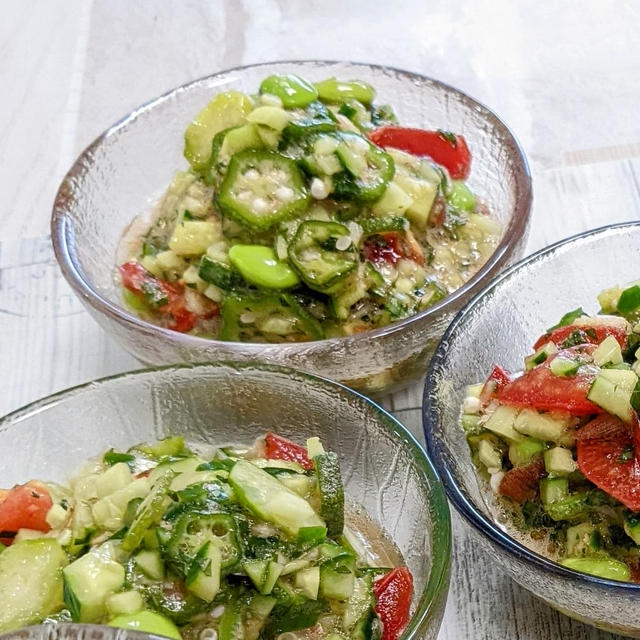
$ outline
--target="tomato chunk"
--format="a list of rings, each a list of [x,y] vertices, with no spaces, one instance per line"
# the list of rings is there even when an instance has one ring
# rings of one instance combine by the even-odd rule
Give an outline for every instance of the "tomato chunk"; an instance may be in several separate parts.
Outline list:
[[[577,462],[580,470],[588,480],[633,511],[640,511],[640,464],[634,450],[636,425],[631,428],[618,418],[608,414],[604,414],[597,417],[577,431]]]
[[[568,339],[574,341],[580,339],[582,344],[600,344],[607,336],[612,335],[624,350],[627,346],[627,335],[623,330],[618,327],[607,327],[603,326],[593,327],[581,327],[573,325],[567,325],[556,329],[541,336],[532,347],[536,350],[548,342],[553,342],[556,346],[560,346]]]
[[[496,364],[485,383],[480,394],[480,399],[483,405],[488,404],[492,399],[498,395],[499,391],[505,387],[511,380],[510,373]]]
[[[602,413],[602,408],[587,399],[587,395],[598,370],[595,366],[582,366],[574,377],[558,377],[550,369],[551,362],[557,357],[561,357],[569,359],[586,359],[595,349],[594,345],[582,346],[558,351],[541,364],[520,376],[508,384],[499,392],[498,397],[501,403],[517,406],[533,408],[544,411],[565,411],[577,416]]]
[[[394,569],[374,583],[374,592],[376,599],[375,610],[381,620],[383,627],[382,640],[397,640],[409,621],[413,587],[413,579],[408,567],[399,567]]]
[[[297,444],[272,432],[268,432],[265,436],[266,452],[266,458],[271,459],[284,460],[299,463],[304,469],[309,470],[313,469],[313,463],[308,457],[307,451],[306,447]]]
[[[364,241],[361,250],[361,254],[364,259],[376,264],[386,263],[395,265],[401,259],[408,259],[423,265],[425,261],[424,253],[419,245],[403,232],[395,231],[390,231],[373,234],[367,237]]]
[[[172,317],[168,328],[181,332],[190,331],[196,324],[198,316],[188,309],[185,300],[183,286],[166,282],[150,273],[139,263],[132,260],[119,267],[123,286],[139,297],[152,308],[160,313]],[[216,316],[218,310],[216,305],[212,310]]]
[[[526,501],[535,499],[539,491],[539,481],[545,474],[545,467],[542,455],[538,456],[532,462],[527,465],[513,468],[506,472],[500,483],[498,490],[500,494],[509,498],[520,504]]]
[[[471,154],[463,136],[439,130],[435,131],[389,125],[372,131],[369,136],[373,143],[384,148],[393,148],[420,156],[428,156],[447,169],[452,179],[466,179],[469,175],[471,163]]]
[[[4,544],[11,544],[13,538],[19,529],[26,528],[46,532],[50,530],[50,526],[46,521],[46,516],[53,503],[47,488],[42,484],[35,482],[30,482],[24,485],[18,485],[5,492],[0,502],[0,541]]]

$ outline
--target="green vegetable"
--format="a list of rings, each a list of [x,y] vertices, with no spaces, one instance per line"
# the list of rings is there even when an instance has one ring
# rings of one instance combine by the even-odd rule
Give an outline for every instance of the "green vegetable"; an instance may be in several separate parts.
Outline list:
[[[201,279],[226,291],[235,289],[241,287],[244,283],[242,276],[236,271],[227,265],[212,259],[205,255],[201,260],[198,274]]]
[[[339,463],[337,455],[331,451],[314,456],[313,461],[320,494],[320,514],[327,524],[327,533],[330,537],[334,538],[342,534],[344,527],[344,493]]]
[[[384,217],[380,217],[366,218],[360,222],[364,234],[374,234],[389,231],[405,231],[408,227],[408,220],[402,216],[386,216]]]
[[[133,521],[122,541],[122,549],[130,552],[136,549],[142,541],[147,531],[153,524],[157,524],[165,511],[167,506],[169,488],[173,479],[173,473],[169,470],[157,480],[153,486],[151,492],[144,499],[140,505]]]
[[[623,290],[618,301],[617,306],[618,312],[625,314],[634,311],[640,307],[640,286],[634,285],[624,290]]]
[[[354,99],[368,106],[373,100],[375,96],[375,91],[370,85],[362,81],[356,80],[345,82],[340,81],[333,77],[315,84],[320,99],[329,102],[343,102],[349,99]]]
[[[296,274],[286,262],[279,261],[273,249],[260,245],[243,245],[239,244],[233,246],[229,251],[229,259],[234,267],[238,270],[245,280],[257,286],[272,289],[288,289],[296,286],[300,281]]]
[[[284,293],[278,294],[264,293],[230,294],[223,299],[221,311],[222,323],[220,340],[243,341],[257,341],[266,336],[275,336],[283,340],[290,336],[302,339],[320,339],[325,336],[319,323],[293,295]]]
[[[326,293],[334,292],[345,277],[355,269],[359,261],[359,255],[351,239],[349,229],[340,223],[309,220],[300,224],[296,233],[288,248],[289,260],[306,284],[312,289]]]
[[[475,197],[464,181],[458,180],[453,180],[449,182],[449,191],[447,196],[447,200],[450,205],[464,211],[473,211],[475,208]]]
[[[211,154],[212,144],[215,135],[222,130],[242,124],[252,108],[249,98],[243,94],[235,91],[229,91],[218,95],[204,107],[188,127],[185,133],[185,140],[184,153],[185,157],[196,171],[201,171],[205,169]]]
[[[292,160],[272,151],[249,149],[233,156],[226,174],[220,186],[218,202],[224,213],[243,225],[255,231],[263,231],[288,218],[305,208],[309,198],[307,189],[300,171]]]
[[[352,198],[365,202],[374,202],[380,198],[394,176],[394,161],[390,155],[358,134],[345,132],[341,132],[340,141],[336,153],[344,167],[345,171],[334,176],[334,191],[337,197]]]
[[[547,334],[558,328],[565,326],[571,325],[578,318],[587,315],[581,307],[578,308],[563,315],[559,322],[551,327],[547,329]]]
[[[586,573],[602,578],[627,582],[631,579],[629,567],[623,562],[607,557],[570,557],[559,562],[564,566],[575,571]]]
[[[307,106],[305,110],[300,113],[292,113],[292,119],[282,132],[283,142],[281,146],[286,147],[288,142],[301,143],[305,144],[310,141],[312,136],[319,134],[333,132],[337,130],[338,126],[335,116],[325,105],[318,101],[314,101]],[[302,149],[297,149],[299,154]]]
[[[25,626],[41,622],[43,618],[59,610],[63,605],[63,585],[61,570],[68,562],[66,554],[55,539],[37,539],[16,542],[0,553],[0,631],[4,633]]]
[[[134,454],[124,453],[120,453],[115,451],[111,449],[104,454],[103,458],[103,462],[108,465],[114,465],[121,462],[126,462],[124,463],[132,462],[135,458]]]
[[[152,634],[159,636],[172,638],[175,640],[181,640],[181,636],[177,627],[167,618],[155,612],[149,611],[142,611],[132,614],[123,614],[111,619],[108,623],[109,626],[122,628]]]
[[[261,94],[269,94],[277,96],[282,102],[285,108],[300,108],[306,106],[318,98],[318,92],[316,88],[305,80],[296,75],[290,74],[284,74],[282,75],[272,75],[266,78],[261,84],[259,90]]]

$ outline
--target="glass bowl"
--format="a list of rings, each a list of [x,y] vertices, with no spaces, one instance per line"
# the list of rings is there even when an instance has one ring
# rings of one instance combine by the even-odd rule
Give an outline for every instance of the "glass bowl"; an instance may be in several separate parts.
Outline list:
[[[536,553],[508,534],[493,518],[486,497],[486,488],[473,465],[465,436],[459,424],[459,413],[466,385],[484,380],[496,362],[515,372],[522,368],[523,348],[532,344],[545,328],[553,325],[564,312],[582,306],[589,314],[598,311],[597,294],[603,289],[630,281],[639,275],[631,265],[640,265],[640,221],[601,228],[566,239],[528,257],[502,274],[460,312],[447,330],[432,359],[424,390],[423,423],[429,452],[443,480],[450,501],[470,525],[478,545],[519,584],[563,613],[606,630],[640,637],[640,585],[601,579],[567,569]]]
[[[442,485],[424,451],[397,420],[369,400],[334,382],[278,366],[225,363],[212,365],[168,367],[119,375],[64,391],[34,403],[0,420],[0,450],[4,453],[0,473],[0,488],[32,478],[62,482],[85,460],[112,447],[119,451],[138,443],[181,433],[191,443],[251,442],[268,429],[300,442],[315,434],[340,457],[346,496],[356,505],[363,507],[396,543],[414,577],[415,589],[412,618],[402,639],[437,638],[448,590],[450,555],[450,527],[449,512]]]
[[[287,365],[335,379],[367,393],[395,390],[424,374],[431,354],[448,323],[461,305],[504,267],[522,255],[527,233],[531,201],[531,182],[526,159],[514,136],[495,114],[460,91],[435,80],[404,71],[365,64],[308,61],[268,63],[229,70],[186,84],[139,108],[104,133],[81,154],[61,184],[52,212],[52,236],[55,252],[63,274],[92,315],[127,351],[144,363],[152,365],[220,360],[261,361]],[[314,81],[328,77],[361,78],[377,88],[379,101],[393,103],[401,122],[420,127],[443,128],[464,134],[474,157],[469,184],[487,203],[505,231],[492,257],[469,282],[438,304],[414,316],[381,329],[352,336],[304,343],[270,345],[217,341],[174,332],[143,321],[124,306],[115,273],[116,248],[124,230],[136,216],[150,208],[168,186],[176,169],[187,167],[181,151],[185,126],[215,93],[232,89],[254,93],[262,79],[271,73],[297,73]]]

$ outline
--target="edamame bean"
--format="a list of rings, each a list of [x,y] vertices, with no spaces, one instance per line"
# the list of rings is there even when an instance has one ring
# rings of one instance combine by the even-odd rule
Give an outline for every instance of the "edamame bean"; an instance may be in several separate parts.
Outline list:
[[[258,286],[273,289],[287,289],[299,285],[299,278],[286,262],[279,261],[273,249],[260,245],[243,245],[239,244],[233,246],[229,251],[229,259],[233,265],[247,281]]]
[[[283,75],[272,75],[266,78],[261,84],[259,90],[261,94],[269,94],[277,96],[282,101],[284,108],[303,108],[318,98],[318,92],[314,86],[298,76],[291,74],[285,74]]]
[[[320,99],[329,102],[343,102],[349,99],[354,99],[366,105],[371,103],[375,95],[373,87],[365,82],[356,80],[347,82],[338,81],[335,76],[314,85]]]

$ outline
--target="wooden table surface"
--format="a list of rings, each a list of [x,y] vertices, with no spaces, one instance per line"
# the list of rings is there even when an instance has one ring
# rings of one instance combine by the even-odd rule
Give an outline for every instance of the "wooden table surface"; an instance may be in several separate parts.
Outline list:
[[[57,185],[78,152],[110,124],[139,104],[179,84],[232,66],[277,59],[343,59],[388,64],[433,76],[462,89],[494,109],[516,133],[529,156],[534,182],[533,222],[527,252],[577,232],[609,223],[640,218],[640,79],[638,75],[640,4],[633,1],[594,0],[572,3],[501,0],[405,0],[392,11],[389,0],[247,0],[171,2],[167,0],[1,0],[0,79],[4,88],[0,106],[0,375],[5,389],[0,394],[0,415],[50,392],[139,365],[105,336],[83,310],[58,273],[48,239],[49,214]],[[441,640],[483,640],[614,639],[549,609],[507,578],[473,547],[459,519],[454,515],[455,548],[450,596],[440,636]],[[421,439],[419,385],[387,399],[384,403]]]

